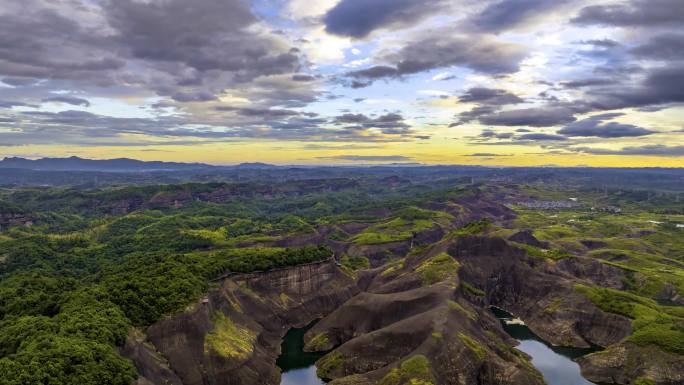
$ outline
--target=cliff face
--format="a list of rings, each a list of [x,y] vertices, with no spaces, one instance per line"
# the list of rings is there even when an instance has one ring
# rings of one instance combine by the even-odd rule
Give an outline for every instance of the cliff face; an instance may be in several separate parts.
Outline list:
[[[594,382],[609,384],[633,384],[635,379],[642,377],[654,380],[656,384],[665,385],[676,385],[684,383],[684,360],[680,357],[652,347],[641,347],[631,343],[621,343],[606,350],[583,357],[578,360],[581,367],[582,375]]]
[[[618,342],[631,333],[631,321],[624,317],[604,312],[574,288],[576,283],[591,283],[591,278],[606,279],[607,272],[591,274],[586,273],[583,261],[563,261],[559,262],[529,257],[521,250],[498,238],[466,237],[451,245],[448,251],[464,264],[461,278],[485,292],[484,296],[468,295],[471,300],[484,306],[496,306],[507,310],[524,320],[528,327],[541,337],[552,344],[561,346],[588,347],[592,345],[607,346]],[[609,277],[611,281],[620,279],[618,275]]]
[[[280,375],[275,363],[283,336],[289,327],[300,327],[321,318],[305,337],[308,351],[332,351],[317,363],[320,375],[333,380],[330,385],[377,384],[392,376],[402,379],[402,365],[423,360],[428,364],[424,378],[414,380],[437,384],[538,385],[544,381],[525,355],[511,348],[517,343],[509,337],[489,311],[490,305],[502,308],[521,318],[532,331],[553,345],[579,347],[601,346],[607,349],[578,360],[587,379],[602,383],[629,384],[642,375],[664,385],[684,383],[684,360],[654,348],[643,348],[623,341],[632,332],[630,319],[600,310],[577,288],[577,284],[622,289],[625,271],[588,257],[568,257],[558,261],[528,255],[524,250],[501,238],[486,236],[449,236],[448,228],[433,228],[414,237],[414,249],[410,240],[378,245],[356,245],[343,241],[330,241],[326,236],[334,228],[320,227],[315,233],[295,236],[273,243],[282,247],[327,243],[340,255],[367,256],[375,267],[349,276],[332,261],[227,279],[196,304],[147,328],[146,335],[132,334],[122,352],[133,359],[142,376],[137,384],[212,385],[279,384]],[[510,219],[511,212],[503,206],[472,200],[449,206],[455,213],[454,227],[481,210],[488,219],[503,221]],[[514,242],[532,244],[538,242],[530,233],[520,233],[511,238]],[[343,224],[338,227],[349,234],[360,231],[368,225]],[[674,297],[670,290],[663,293],[664,297]]]
[[[404,378],[411,381],[428,380],[435,384],[529,385],[544,384],[541,376],[529,363],[524,355],[516,355],[511,346],[515,343],[501,328],[499,323],[487,309],[469,303],[461,294],[458,274],[459,262],[444,252],[445,246],[439,243],[425,252],[409,256],[402,262],[367,272],[358,278],[365,291],[351,299],[340,308],[316,324],[305,336],[306,349],[323,351],[339,346],[317,363],[319,374],[332,379],[331,385],[395,383],[390,379],[402,374],[403,366],[422,357],[429,363],[422,379]]]
[[[345,274],[332,262],[325,262],[251,276],[239,277],[223,281],[220,287],[210,291],[207,296],[182,313],[170,316],[148,328],[146,340],[132,335],[122,352],[133,360],[142,376],[138,383],[197,385],[209,384],[224,385],[263,384],[278,384],[280,375],[275,363],[280,350],[281,338],[290,327],[302,326],[333,311],[358,292],[354,280]]]

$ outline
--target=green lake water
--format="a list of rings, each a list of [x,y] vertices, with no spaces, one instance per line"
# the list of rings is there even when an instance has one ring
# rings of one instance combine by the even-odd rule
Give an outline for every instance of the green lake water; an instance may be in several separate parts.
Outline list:
[[[597,351],[597,349],[591,348],[584,349],[580,348],[559,347],[551,346],[532,332],[527,326],[523,325],[506,323],[513,318],[511,314],[497,308],[490,308],[495,316],[501,320],[504,330],[512,337],[520,342],[516,348],[532,357],[531,363],[540,371],[549,385],[595,385],[581,376],[579,365],[573,360],[584,355]]]

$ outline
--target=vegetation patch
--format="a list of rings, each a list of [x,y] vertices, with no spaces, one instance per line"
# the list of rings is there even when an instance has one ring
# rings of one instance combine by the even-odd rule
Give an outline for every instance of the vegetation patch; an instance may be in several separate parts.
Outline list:
[[[379,385],[434,385],[434,379],[430,371],[430,361],[423,355],[415,355],[401,363],[399,367],[393,369],[382,378]]]
[[[317,352],[329,350],[333,347],[326,333],[320,333],[313,336],[306,344],[306,350],[308,351]]]
[[[354,271],[359,270],[366,269],[370,267],[370,263],[368,258],[364,257],[357,257],[343,256],[340,261],[342,265]]]
[[[552,313],[556,312],[563,303],[563,299],[561,298],[555,298],[544,308],[544,312],[548,313]]]
[[[322,379],[330,379],[332,378],[331,374],[335,371],[342,367],[343,361],[342,355],[338,352],[331,352],[322,358],[316,363],[317,369],[317,376]]]
[[[459,339],[474,353],[479,360],[483,360],[486,356],[486,352],[484,348],[476,341],[470,337],[460,332],[458,334]]]
[[[474,221],[467,224],[461,228],[453,231],[451,233],[452,236],[458,237],[483,234],[486,230],[490,228],[492,222],[487,219],[481,219],[483,220]]]
[[[458,271],[459,263],[447,253],[441,253],[426,260],[417,267],[416,270],[421,275],[423,285],[430,285],[444,280],[450,277],[454,277]]]
[[[482,290],[478,288],[475,287],[469,283],[465,281],[461,281],[461,287],[468,293],[475,296],[485,296],[486,293]]]
[[[256,340],[257,334],[248,328],[235,323],[221,312],[217,312],[214,317],[214,327],[213,331],[205,335],[204,348],[206,354],[211,350],[226,358],[232,358],[244,360],[252,354]]]
[[[666,351],[678,354],[684,354],[684,318],[668,313],[668,308],[659,305],[653,300],[630,293],[613,289],[576,285],[577,290],[584,294],[597,306],[605,311],[622,315],[632,319],[633,334],[626,339],[641,346],[654,345]]]
[[[473,311],[468,310],[460,304],[457,302],[452,300],[448,300],[448,305],[450,309],[456,311],[460,312],[465,315],[471,320],[475,320],[477,317],[476,313]]]
[[[430,229],[434,224],[433,220],[427,219],[419,219],[409,220],[399,217],[386,222],[371,226],[351,239],[355,244],[367,245],[380,244],[401,241],[408,239],[423,231]]]
[[[265,248],[261,247],[236,249],[217,252],[215,257],[225,259],[225,265],[230,271],[246,273],[256,271],[266,271],[281,268],[326,260],[332,257],[333,253],[331,249],[326,246],[309,246],[301,248]]]

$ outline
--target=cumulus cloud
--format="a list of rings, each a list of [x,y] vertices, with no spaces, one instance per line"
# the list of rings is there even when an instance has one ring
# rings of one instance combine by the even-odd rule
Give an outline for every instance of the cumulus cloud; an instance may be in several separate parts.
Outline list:
[[[477,29],[488,32],[499,32],[517,27],[527,23],[532,19],[543,15],[572,1],[573,0],[556,0],[552,1],[542,0],[503,0],[492,3],[488,6],[480,13],[469,19],[469,22],[473,24]]]
[[[549,107],[545,108],[541,107],[539,108],[529,108],[503,111],[487,115],[479,116],[479,121],[483,124],[499,126],[520,126],[543,127],[547,127],[570,123],[577,119],[573,116],[576,112],[569,108],[561,107]]]
[[[122,86],[153,91],[160,95],[170,96],[179,101],[207,101],[227,87],[263,76],[295,73],[300,66],[299,53],[283,39],[271,34],[259,27],[260,20],[252,14],[249,4],[241,0],[198,0],[189,3],[183,0],[147,1],[123,0],[96,2],[73,1],[69,2],[52,2],[44,0],[8,0],[0,10],[0,74],[5,76],[3,82],[15,86],[27,86],[35,78],[73,81],[72,86]]]
[[[599,24],[626,27],[641,26],[645,27],[668,26],[680,26],[684,21],[684,12],[682,12],[682,4],[680,0],[633,0],[627,2],[603,5],[595,5],[582,8],[577,16],[571,20],[575,23],[585,25]]]
[[[373,118],[367,116],[363,114],[357,114],[348,113],[338,116],[333,120],[338,124],[348,125],[352,128],[356,127],[366,129],[377,128],[386,134],[404,134],[409,132],[410,127],[404,120],[403,115],[396,113],[389,113]]]
[[[477,103],[491,105],[505,105],[521,103],[525,101],[513,93],[504,90],[481,87],[475,87],[467,90],[466,92],[459,96],[459,101],[465,103]]]
[[[663,33],[652,38],[647,42],[636,47],[630,50],[630,53],[640,58],[655,60],[677,60],[684,59],[684,34],[680,33]]]
[[[328,33],[359,38],[365,37],[375,30],[382,28],[394,28],[407,26],[413,24],[429,15],[441,10],[448,2],[444,0],[427,0],[423,1],[407,0],[342,0],[334,7],[328,11],[324,18],[325,28]]]
[[[654,132],[641,127],[629,124],[624,124],[613,122],[604,123],[603,121],[624,115],[620,113],[609,113],[595,116],[572,123],[559,130],[558,133],[566,136],[575,137],[592,137],[609,138],[632,137],[639,137],[653,134]]]
[[[643,80],[636,85],[617,83],[608,87],[599,87],[587,90],[588,101],[593,108],[600,110],[608,110],[632,107],[639,107],[671,103],[684,103],[684,63],[675,63],[668,65],[654,68],[649,70]]]
[[[62,95],[64,96],[59,96],[51,97],[43,99],[43,102],[52,102],[68,104],[78,106],[90,107],[90,103],[88,100],[81,98],[70,96]]]
[[[376,61],[387,63],[349,72],[347,76],[358,81],[370,82],[377,79],[399,77],[435,69],[456,66],[466,67],[475,71],[493,75],[518,72],[520,62],[527,54],[524,47],[516,44],[500,41],[486,35],[460,35],[448,30],[437,30],[424,33],[402,46],[400,50],[383,54]]]

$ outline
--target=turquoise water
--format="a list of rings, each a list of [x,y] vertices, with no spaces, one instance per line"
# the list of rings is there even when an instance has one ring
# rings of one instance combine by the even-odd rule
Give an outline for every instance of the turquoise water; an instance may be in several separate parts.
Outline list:
[[[555,347],[548,344],[537,336],[525,325],[511,324],[507,324],[506,321],[512,319],[512,315],[498,308],[492,308],[492,311],[502,322],[503,327],[507,333],[520,342],[516,348],[532,357],[531,362],[542,374],[549,385],[595,385],[581,376],[579,365],[572,359],[574,359],[597,350],[593,348],[584,349],[580,348]]]
[[[281,385],[325,385],[324,381],[318,378],[316,371],[315,362],[327,353],[314,353],[304,352],[304,344],[303,340],[304,334],[316,323],[314,322],[303,328],[293,328],[288,331],[284,337],[281,347],[281,354],[276,363],[282,369]]]

